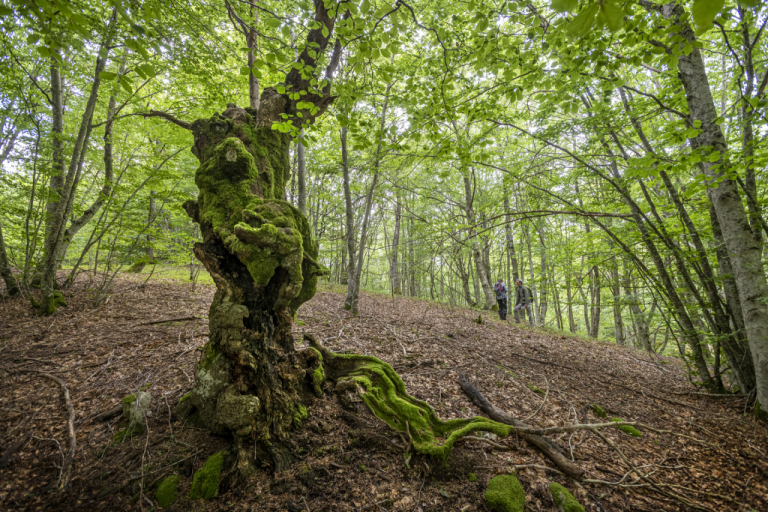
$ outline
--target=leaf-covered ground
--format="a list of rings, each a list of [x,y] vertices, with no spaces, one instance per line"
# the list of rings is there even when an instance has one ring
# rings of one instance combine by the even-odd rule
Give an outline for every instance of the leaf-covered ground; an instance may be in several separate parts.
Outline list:
[[[768,430],[743,413],[743,399],[697,396],[679,359],[653,357],[633,349],[501,322],[483,312],[484,324],[475,323],[479,312],[413,299],[364,293],[357,318],[340,309],[344,289],[325,289],[301,308],[295,337],[309,331],[330,348],[378,356],[398,369],[410,393],[431,403],[444,419],[480,414],[458,387],[458,374],[463,371],[490,401],[531,425],[540,427],[603,422],[589,406],[597,403],[611,415],[687,436],[646,432],[638,439],[613,428],[602,431],[665,495],[641,485],[618,455],[592,432],[552,436],[593,480],[619,482],[623,485],[577,484],[551,471],[529,466],[554,466],[520,438],[492,440],[503,449],[473,437],[460,442],[447,463],[418,456],[405,465],[403,440],[373,416],[343,410],[329,392],[311,408],[309,421],[294,439],[298,459],[290,472],[273,476],[265,469],[246,485],[230,486],[231,476],[224,474],[218,497],[206,503],[186,499],[193,474],[209,456],[226,445],[227,440],[169,420],[169,411],[190,388],[200,347],[207,339],[207,312],[214,288],[156,279],[145,284],[136,275],[120,278],[109,301],[93,309],[86,279],[74,284],[68,307],[47,318],[37,318],[26,300],[0,301],[0,453],[27,434],[28,440],[0,473],[0,510],[149,510],[156,505],[156,484],[170,474],[180,475],[179,498],[172,510],[259,510],[485,511],[482,496],[490,477],[515,470],[527,493],[529,511],[556,511],[547,488],[550,478],[564,484],[591,511],[649,511],[694,509],[669,495],[680,496],[704,510],[768,511]],[[122,428],[120,415],[107,422],[94,421],[95,416],[119,405],[122,398],[144,386],[154,396],[148,434],[114,444],[114,436]],[[70,494],[60,495],[54,491],[68,444],[67,411],[58,385],[35,372],[45,371],[66,381],[76,412],[77,447]],[[152,324],[157,320],[199,318]]]

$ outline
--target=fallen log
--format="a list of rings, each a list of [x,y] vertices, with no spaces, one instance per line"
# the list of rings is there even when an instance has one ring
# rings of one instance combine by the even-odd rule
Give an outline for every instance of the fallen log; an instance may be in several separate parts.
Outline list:
[[[584,477],[585,471],[565,457],[561,452],[561,448],[553,441],[544,437],[519,431],[518,435],[529,443],[535,446],[546,456],[564,473],[570,477],[579,480]],[[492,420],[519,428],[531,428],[530,426],[495,406],[480,393],[469,381],[466,375],[462,373],[459,377],[459,382],[462,389],[475,405]]]

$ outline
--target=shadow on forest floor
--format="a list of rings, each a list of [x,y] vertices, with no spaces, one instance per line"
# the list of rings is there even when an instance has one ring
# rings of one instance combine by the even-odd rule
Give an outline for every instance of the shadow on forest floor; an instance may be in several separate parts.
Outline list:
[[[85,279],[74,284],[68,307],[47,318],[36,317],[27,299],[0,301],[0,453],[25,435],[32,435],[0,473],[0,510],[149,510],[156,505],[156,483],[172,473],[180,476],[179,499],[171,510],[320,510],[486,511],[482,498],[488,480],[513,465],[552,465],[549,461],[519,438],[504,439],[505,451],[468,439],[459,443],[447,463],[416,456],[406,468],[402,440],[375,418],[346,413],[327,392],[313,407],[306,425],[293,439],[304,448],[290,472],[273,476],[264,470],[245,485],[228,489],[225,479],[218,497],[205,503],[187,499],[192,473],[228,441],[169,420],[169,411],[191,387],[199,348],[207,339],[207,311],[215,289],[203,283],[193,294],[189,284],[153,279],[143,286],[146,275],[120,275],[109,301],[92,310]],[[306,325],[294,328],[296,340],[309,331],[331,350],[375,355],[398,369],[410,394],[429,402],[443,419],[479,415],[458,385],[458,373],[466,373],[478,389],[497,406],[537,427],[599,422],[589,405],[598,404],[610,415],[681,433],[709,444],[701,444],[690,438],[647,432],[640,439],[611,428],[602,432],[657,482],[682,486],[667,489],[711,510],[766,510],[768,506],[768,430],[743,413],[743,399],[696,396],[680,360],[650,356],[630,348],[495,322],[475,323],[478,311],[413,299],[363,293],[357,318],[340,309],[344,296],[338,291],[320,291],[297,315]],[[580,485],[542,469],[528,468],[517,471],[528,497],[527,511],[555,511],[547,486],[550,478],[565,484],[589,511],[659,511],[688,510],[679,502],[644,488],[633,487],[635,475],[626,476],[624,486]],[[553,437],[593,479],[617,482],[627,471],[621,459],[593,434],[584,432]],[[144,386],[153,397],[148,433],[116,444],[113,437],[122,429],[120,415],[107,422],[94,421],[95,416],[119,405],[122,398]],[[58,385],[28,370],[49,372],[66,382],[74,404],[77,441],[71,493],[60,497],[53,491],[67,446],[66,411]]]

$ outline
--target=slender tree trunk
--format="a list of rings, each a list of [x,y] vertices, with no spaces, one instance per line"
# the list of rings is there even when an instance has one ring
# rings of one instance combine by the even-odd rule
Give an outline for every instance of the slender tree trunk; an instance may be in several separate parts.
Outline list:
[[[487,273],[480,242],[475,238],[472,244],[472,253],[475,265],[475,269],[477,281],[475,285],[477,301],[480,303],[480,291],[477,285],[481,288],[485,298],[485,304],[484,309],[489,310],[496,304],[495,295],[489,282],[489,277]],[[468,223],[471,226],[469,232],[472,237],[476,232],[475,226],[476,221],[476,217],[473,206],[473,195],[469,176],[465,173],[463,178],[466,204],[465,211]]]
[[[366,242],[375,189],[378,180],[382,143],[380,139],[375,153],[374,166],[374,170],[371,184],[366,196],[364,215],[361,227],[360,241],[357,254],[358,260],[356,264],[356,271],[354,275],[354,280],[348,284],[348,289],[344,307],[354,315],[358,315],[358,303],[360,284],[360,280],[364,259]],[[392,83],[389,83],[386,89],[385,96],[382,108],[379,133],[383,133],[386,123],[386,117]],[[300,185],[300,201],[301,199],[301,183]]]
[[[618,344],[625,345],[626,341],[622,316],[622,305],[621,286],[618,268],[615,258],[612,262],[611,271],[612,282],[611,283],[611,289],[613,297],[613,309],[615,333],[615,339]]]
[[[255,63],[258,44],[258,35],[257,28],[259,20],[259,10],[251,6],[250,11],[253,18],[253,24],[250,28],[247,39],[247,45],[250,50],[248,53],[249,79],[249,104],[251,109],[258,110],[260,105],[259,84],[258,78],[253,74],[253,70]],[[258,3],[258,0],[254,0],[254,3]]]
[[[392,293],[395,295],[401,295],[399,267],[398,263],[399,247],[401,220],[401,211],[402,207],[398,193],[396,197],[395,222],[392,246],[392,254],[390,268],[390,276]]]
[[[508,280],[513,286],[519,278],[518,264],[513,237],[512,226],[512,218],[510,214],[509,196],[507,195],[505,187],[504,198],[504,210],[506,214],[505,231],[508,257],[512,267],[512,275],[508,276]]]
[[[351,190],[348,158],[347,139],[348,127],[342,127],[341,132],[342,165],[343,177],[343,184],[345,203],[346,237],[346,250],[349,260],[346,271],[347,296],[345,302],[345,309],[348,303],[351,307],[350,287],[354,286],[355,277],[356,251],[356,241],[354,221],[354,213],[351,195]]]
[[[307,201],[306,180],[305,153],[305,149],[301,141],[304,135],[304,131],[302,128],[297,147],[297,158],[298,162],[297,169],[298,197],[297,206],[300,211],[306,215],[306,205]]]

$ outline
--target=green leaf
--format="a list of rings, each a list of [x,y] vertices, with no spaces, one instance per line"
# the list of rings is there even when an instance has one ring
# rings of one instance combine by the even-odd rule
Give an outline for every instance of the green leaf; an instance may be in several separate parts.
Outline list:
[[[758,6],[759,2],[758,0],[737,0],[738,4],[744,7],[753,8]]]
[[[552,0],[551,7],[554,10],[558,12],[574,12],[578,7],[578,0]]]
[[[39,34],[33,34],[35,33],[31,34],[27,37],[27,43],[29,44],[33,44],[37,42],[39,40],[40,36]]]
[[[368,0],[363,0],[362,4],[360,6],[360,11],[362,14],[366,14],[369,12],[370,8],[370,4]]]
[[[271,18],[269,18],[265,20],[266,25],[272,28],[277,28],[281,23],[279,19]]]
[[[581,11],[571,22],[568,26],[567,30],[570,35],[578,37],[582,37],[586,35],[595,23],[595,18],[599,10],[600,6],[596,3],[588,6]]]
[[[329,37],[329,28],[328,30],[327,26],[323,25],[322,30],[322,34],[325,38]]]
[[[99,78],[102,80],[107,81],[115,79],[116,75],[115,73],[104,71],[103,71],[99,73]]]
[[[711,27],[716,17],[724,7],[725,0],[694,0],[692,12],[696,25],[701,28],[705,29]]]
[[[0,6],[0,16],[8,16],[12,14],[13,12],[13,10],[9,8],[4,6]]]
[[[601,5],[598,17],[598,21],[608,27],[613,32],[617,31],[623,26],[624,20],[624,13],[620,6],[613,2],[606,2]]]
[[[154,66],[148,63],[144,63],[139,66],[139,67],[146,75],[150,77],[155,77],[156,73]]]
[[[284,86],[280,85],[279,84],[276,88],[279,94],[285,94],[286,90]]]

